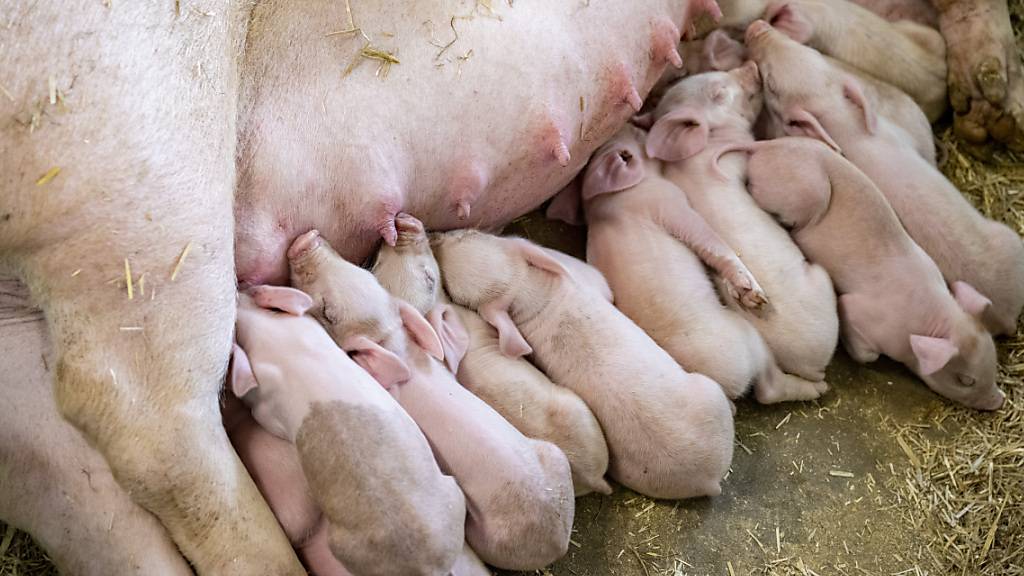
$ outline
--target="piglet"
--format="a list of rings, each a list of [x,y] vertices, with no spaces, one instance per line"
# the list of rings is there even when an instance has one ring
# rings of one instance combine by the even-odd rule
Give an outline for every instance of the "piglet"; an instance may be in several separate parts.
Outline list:
[[[746,60],[745,49],[742,43],[742,31],[738,32],[719,28],[712,31],[704,38],[679,42],[679,49],[684,67],[668,67],[651,90],[645,102],[645,107],[655,106],[664,93],[670,86],[681,78],[709,71],[728,71],[738,67]]]
[[[738,312],[723,306],[705,270],[705,265],[723,276],[724,281],[748,308],[766,304],[765,294],[740,259],[690,206],[684,193],[661,175],[660,161],[649,159],[643,149],[647,133],[629,124],[610,141],[596,151],[584,175],[582,188],[584,211],[588,225],[587,256],[604,273],[617,295],[616,305],[686,369],[704,374],[718,382],[730,398],[741,397],[753,383],[757,399],[762,403],[817,398],[822,391],[812,383],[781,372],[761,336]]]
[[[574,514],[571,473],[566,457],[555,445],[526,438],[489,406],[458,384],[450,371],[439,361],[445,357],[437,335],[421,314],[409,304],[389,295],[370,272],[344,260],[314,230],[298,238],[288,251],[293,284],[311,294],[316,304],[310,312],[322,322],[333,339],[390,391],[426,435],[443,470],[456,478],[467,501],[466,538],[475,552],[488,564],[512,570],[534,570],[552,562],[566,553]]]
[[[579,287],[565,267],[534,244],[520,238],[503,238],[471,230],[438,234],[431,238],[445,288],[455,303],[477,310],[498,332],[500,347],[505,353],[522,341],[532,348],[534,362],[548,377],[578,394],[593,411],[604,432],[610,454],[609,475],[624,485],[650,497],[676,499],[720,494],[720,481],[731,463],[733,445],[733,424],[731,406],[718,384],[705,376],[687,373],[634,323],[591,289]]]
[[[235,347],[231,375],[231,391],[249,408],[258,427],[245,426],[231,436],[290,538],[318,574],[344,574],[334,557],[357,574],[447,574],[459,553],[463,538],[464,500],[454,480],[440,472],[424,436],[400,406],[370,376],[337,347],[320,325],[305,313],[313,303],[308,295],[292,288],[260,286],[239,295]]]
[[[839,336],[835,296],[828,275],[820,266],[809,264],[787,233],[749,197],[745,188],[746,158],[743,154],[727,154],[716,164],[717,150],[727,143],[752,140],[751,125],[762,106],[760,79],[756,65],[749,63],[728,73],[710,72],[687,78],[678,83],[667,93],[653,113],[653,124],[645,143],[646,155],[666,161],[664,175],[685,193],[689,204],[736,253],[757,279],[771,302],[755,313],[737,306],[738,311],[760,332],[783,372],[805,379],[803,399],[815,397],[812,390],[822,393],[827,389],[824,379],[825,369],[834,351]]]
[[[979,320],[992,303],[963,281],[954,282],[951,295],[936,264],[908,235],[882,193],[858,168],[820,143],[806,138],[786,138],[753,145],[749,165],[750,193],[760,206],[777,217],[787,228],[809,259],[827,268],[838,290],[843,340],[851,356],[859,362],[872,362],[882,353],[909,366],[933,391],[969,407],[995,411],[1006,399],[996,384],[996,354],[993,342]]]
[[[399,240],[394,247],[383,245],[377,255],[373,273],[392,294],[411,303],[417,301],[440,337],[449,369],[457,374],[457,381],[493,408],[527,437],[550,442],[562,449],[569,461],[576,496],[591,492],[610,493],[612,489],[603,478],[608,468],[608,450],[600,425],[586,404],[573,392],[552,382],[525,358],[505,355],[500,351],[497,333],[472,310],[450,303],[446,294],[436,289],[440,275],[422,224],[411,216],[400,214],[396,220]],[[550,254],[569,268],[575,279],[610,301],[611,293],[601,273],[580,260],[550,249]]]
[[[914,241],[932,257],[948,283],[967,282],[993,302],[984,315],[985,326],[994,334],[1013,334],[1024,303],[1024,244],[1016,232],[979,214],[948,179],[901,140],[893,138],[885,117],[877,114],[859,81],[826,62],[817,51],[795,42],[763,21],[757,21],[747,29],[747,42],[750,54],[761,70],[766,88],[766,105],[788,135],[816,137],[844,155],[867,175],[881,190]]]
[[[745,27],[758,18],[762,18],[794,40],[835,58],[900,89],[913,98],[931,121],[937,120],[945,110],[947,85],[945,42],[937,30],[909,21],[891,22],[865,8],[847,0],[725,0],[723,4],[724,22],[731,26]]]

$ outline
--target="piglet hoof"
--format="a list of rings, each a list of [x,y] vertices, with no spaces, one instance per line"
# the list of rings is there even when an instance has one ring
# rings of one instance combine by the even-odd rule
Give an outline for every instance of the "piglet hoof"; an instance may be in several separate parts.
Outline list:
[[[753,277],[744,267],[731,274],[729,278],[726,278],[727,289],[731,297],[738,302],[745,308],[753,310],[760,309],[769,302],[766,294]]]
[[[300,236],[294,240],[287,252],[287,256],[289,260],[295,260],[304,256],[321,244],[320,236],[318,230],[313,229]]]
[[[828,383],[823,380],[818,382],[814,382],[813,385],[816,392],[818,393],[819,397],[823,396],[829,392],[830,388]]]

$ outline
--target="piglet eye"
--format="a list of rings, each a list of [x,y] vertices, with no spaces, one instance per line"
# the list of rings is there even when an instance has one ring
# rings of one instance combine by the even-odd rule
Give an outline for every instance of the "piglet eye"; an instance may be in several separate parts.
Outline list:
[[[628,164],[632,159],[633,155],[630,151],[626,150],[619,151],[619,156],[622,161]]]
[[[965,387],[972,387],[975,383],[975,379],[971,376],[964,374],[958,374],[958,380],[961,385]]]

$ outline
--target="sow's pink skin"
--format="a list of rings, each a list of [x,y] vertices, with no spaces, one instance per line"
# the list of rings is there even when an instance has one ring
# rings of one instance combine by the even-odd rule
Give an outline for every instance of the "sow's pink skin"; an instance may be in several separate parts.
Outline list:
[[[610,455],[609,475],[633,490],[652,497],[676,499],[720,494],[720,482],[731,462],[733,446],[733,423],[730,403],[717,383],[702,375],[688,373],[638,327],[592,288],[581,288],[559,261],[532,243],[518,238],[503,238],[471,230],[434,235],[432,241],[444,286],[454,302],[475,310],[498,331],[500,349],[509,356],[524,352],[524,345],[533,352],[533,361],[551,380],[574,391],[588,404],[603,428]]]
[[[664,161],[664,176],[686,194],[689,204],[739,256],[766,293],[769,303],[756,313],[732,304],[759,331],[783,372],[807,381],[803,388],[825,392],[824,374],[838,341],[838,321],[834,291],[827,274],[820,266],[808,263],[787,233],[749,197],[746,188],[746,156],[738,154],[727,155],[716,162],[719,148],[727,142],[752,141],[751,126],[761,109],[761,85],[756,65],[749,64],[729,72],[711,72],[685,78],[670,89],[651,115],[652,125],[645,144],[646,155]]]
[[[965,281],[993,302],[984,315],[985,326],[994,334],[1013,334],[1024,302],[1024,244],[1018,234],[1006,226],[984,218],[942,174],[899,140],[892,138],[885,118],[877,115],[858,81],[831,66],[814,50],[795,42],[763,21],[756,21],[747,29],[747,42],[750,55],[758,64],[764,80],[766,106],[788,135],[816,137],[844,155],[859,168],[878,186],[915,242],[934,259],[948,284]]]
[[[935,262],[906,234],[897,216],[875,184],[855,166],[820,143],[806,138],[786,138],[742,147],[754,150],[749,162],[750,192],[755,201],[789,228],[792,236],[810,260],[827,268],[838,291],[843,340],[851,356],[859,362],[873,362],[881,353],[902,362],[919,375],[932,390],[964,405],[981,410],[996,410],[1006,398],[996,385],[996,354],[992,339],[979,321],[992,303],[963,281],[953,282],[951,294]]]
[[[527,437],[551,442],[565,453],[571,468],[575,495],[579,496],[593,491],[608,494],[612,489],[603,478],[608,468],[608,450],[602,430],[593,413],[578,395],[552,381],[525,358],[506,356],[500,349],[497,332],[474,311],[450,303],[440,284],[440,274],[422,224],[412,216],[401,214],[395,219],[400,238],[395,246],[382,246],[376,257],[373,269],[374,276],[393,295],[411,303],[427,316],[441,340],[448,368],[457,375],[458,382],[493,408]],[[552,250],[548,253],[564,264],[578,281],[590,287],[607,300],[612,300],[610,289],[599,271],[570,256]]]
[[[765,295],[741,260],[689,205],[685,193],[661,175],[661,162],[648,158],[644,150],[646,132],[629,125],[597,151],[585,173],[582,188],[584,210],[588,226],[587,257],[608,279],[616,296],[615,305],[649,334],[654,340],[688,370],[707,375],[719,383],[730,399],[744,395],[753,383],[757,399],[765,403],[818,398],[825,387],[782,373],[758,331],[737,312],[722,305],[704,265],[724,276],[724,281],[745,307],[756,309],[767,303]]]
[[[239,126],[239,190],[236,198],[237,270],[242,283],[284,282],[288,272],[284,249],[301,233],[316,227],[353,262],[369,256],[379,239],[393,245],[397,235],[393,220],[400,211],[415,214],[432,229],[500,226],[538,206],[576,176],[593,150],[642,107],[643,99],[665,69],[684,65],[676,47],[699,14],[719,15],[714,0],[639,0],[626,3],[495,2],[457,10],[445,3],[387,0],[347,9],[344,2],[270,0],[254,7],[242,66],[254,74],[243,76]],[[381,67],[381,61],[359,56],[366,40],[359,34],[330,34],[357,26],[376,48],[396,55],[397,62]],[[538,58],[534,47],[542,43],[547,57]]]
[[[454,476],[465,495],[467,511],[465,533],[471,548],[488,564],[512,570],[538,570],[566,554],[574,513],[573,489],[569,465],[565,456],[555,445],[526,438],[500,415],[460,385],[440,360],[445,357],[437,334],[417,310],[387,293],[370,272],[343,260],[314,230],[298,238],[289,250],[293,284],[311,295],[316,305],[310,310],[343,349],[390,391],[425,434],[443,471]]]
[[[235,350],[231,374],[231,390],[252,412],[251,420],[244,412],[225,418],[233,442],[291,541],[316,574],[347,574],[342,564],[358,574],[447,575],[462,548],[465,508],[462,494],[453,479],[441,473],[421,432],[389,394],[370,376],[337,347],[318,322],[304,313],[313,303],[308,295],[292,288],[260,286],[239,295]]]

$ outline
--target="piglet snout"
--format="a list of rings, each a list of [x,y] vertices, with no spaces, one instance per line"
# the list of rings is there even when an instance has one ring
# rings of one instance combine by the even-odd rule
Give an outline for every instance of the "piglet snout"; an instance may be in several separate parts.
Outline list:
[[[300,258],[319,246],[321,241],[318,230],[314,229],[300,236],[294,240],[287,252],[287,256],[289,260],[295,260]]]
[[[998,389],[995,394],[991,396],[985,401],[978,406],[978,410],[995,411],[1001,409],[1005,403],[1006,395]]]
[[[760,36],[771,30],[771,26],[768,22],[759,19],[751,23],[746,30],[745,40],[748,44]]]

